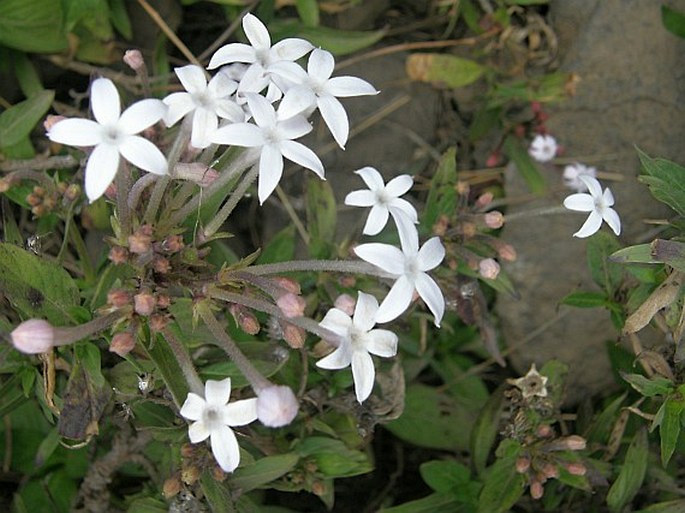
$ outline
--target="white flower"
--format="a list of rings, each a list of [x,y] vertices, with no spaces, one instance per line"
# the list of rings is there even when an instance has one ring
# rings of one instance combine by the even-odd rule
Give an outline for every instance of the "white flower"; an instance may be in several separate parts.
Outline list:
[[[438,236],[431,238],[419,249],[417,230],[404,215],[394,217],[399,231],[402,250],[388,244],[370,243],[357,246],[354,250],[359,257],[385,271],[397,279],[382,303],[376,315],[376,322],[382,323],[393,320],[403,313],[411,303],[415,290],[434,314],[434,324],[439,327],[444,312],[445,304],[444,298],[437,284],[426,272],[438,266],[445,256],[445,250]]]
[[[564,207],[570,210],[584,212],[590,212],[589,216],[578,232],[573,235],[580,238],[588,237],[598,231],[603,219],[617,236],[621,231],[621,222],[618,213],[610,207],[614,205],[614,198],[609,188],[607,188],[602,192],[601,185],[595,178],[583,175],[579,175],[579,179],[587,186],[589,193],[578,193],[568,196],[563,203]]]
[[[139,168],[160,175],[167,174],[167,163],[163,154],[153,143],[142,137],[134,135],[156,123],[165,115],[166,108],[162,101],[154,99],[147,99],[136,102],[121,114],[119,93],[110,79],[98,78],[91,85],[91,108],[96,121],[72,118],[60,121],[52,126],[47,135],[53,141],[74,146],[95,146],[88,159],[85,171],[85,190],[90,202],[94,201],[102,195],[113,180],[119,167],[120,155]]]
[[[273,73],[282,77],[298,85],[287,89],[279,109],[284,118],[297,114],[314,106],[318,107],[325,122],[339,146],[344,149],[349,133],[349,121],[346,111],[337,98],[367,95],[375,95],[379,93],[371,84],[359,78],[349,76],[331,77],[335,64],[333,55],[325,50],[314,49],[309,58],[306,72],[298,65],[292,62],[284,61],[275,63],[268,69]],[[277,76],[273,79],[278,81]]]
[[[330,309],[321,321],[320,326],[331,331],[340,337],[340,345],[329,355],[316,362],[317,366],[326,369],[336,370],[345,368],[351,364],[357,401],[361,403],[369,397],[373,388],[375,376],[375,370],[371,354],[383,357],[392,357],[397,353],[398,336],[391,332],[383,329],[374,329],[376,313],[379,307],[376,298],[360,291],[353,318],[337,308]]]
[[[308,121],[302,116],[297,116],[284,120],[279,119],[272,105],[264,97],[254,94],[247,94],[247,101],[256,125],[249,123],[238,123],[222,127],[216,130],[211,138],[213,143],[250,147],[260,147],[258,197],[262,204],[275,189],[282,175],[284,157],[314,172],[323,179],[324,175],[323,165],[317,155],[307,147],[292,140],[311,132],[312,128]]]
[[[369,190],[359,190],[351,192],[345,198],[345,205],[365,207],[372,207],[362,232],[368,235],[377,235],[385,226],[391,213],[394,217],[398,215],[407,215],[414,224],[418,221],[416,210],[409,202],[399,197],[407,192],[413,186],[413,179],[408,175],[401,175],[394,178],[385,185],[381,175],[374,167],[365,167],[354,172],[364,180]]]
[[[226,472],[233,472],[240,462],[240,449],[234,433],[229,426],[242,426],[250,423],[257,419],[257,398],[242,400],[228,404],[231,390],[231,381],[229,377],[221,381],[208,380],[205,385],[205,399],[194,393],[189,393],[180,411],[183,417],[194,422],[189,427],[189,438],[192,443],[198,443],[210,438],[212,452],[220,467]]]
[[[287,386],[270,385],[262,390],[258,393],[256,409],[260,422],[268,427],[277,428],[290,424],[297,414],[299,407],[298,401],[291,388]]]
[[[551,136],[538,134],[532,141],[528,151],[531,156],[536,160],[540,162],[547,162],[552,160],[556,155],[558,149],[556,140]]]
[[[588,190],[586,185],[580,178],[581,175],[588,176],[596,179],[596,168],[587,166],[580,163],[575,163],[570,165],[565,166],[563,173],[563,178],[565,186],[578,192],[584,192]]]
[[[162,101],[169,107],[164,119],[167,126],[171,126],[191,112],[193,116],[191,143],[195,148],[205,148],[210,145],[209,136],[218,128],[218,116],[233,122],[241,122],[245,119],[243,111],[230,97],[237,90],[237,83],[223,73],[219,73],[207,83],[204,70],[200,66],[189,65],[174,69],[181,83],[187,92],[177,92],[169,95]]]

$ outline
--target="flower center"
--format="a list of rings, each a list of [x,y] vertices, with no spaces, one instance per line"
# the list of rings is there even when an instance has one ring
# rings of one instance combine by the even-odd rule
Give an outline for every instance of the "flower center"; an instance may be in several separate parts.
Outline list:
[[[203,92],[193,95],[193,98],[197,106],[201,108],[205,108],[210,109],[212,106],[212,100],[204,90]]]
[[[391,200],[392,199],[387,193],[385,189],[381,189],[381,190],[376,191],[376,199],[379,205],[386,206]]]
[[[222,424],[222,420],[221,415],[217,407],[213,406],[208,406],[203,412],[202,416],[202,420],[205,425],[209,431],[217,430]]]
[[[102,132],[103,142],[114,145],[118,145],[120,141],[120,134],[115,124],[111,126],[104,126]]]
[[[405,275],[410,278],[414,278],[420,271],[419,271],[417,259],[414,257],[406,258],[404,267],[405,271]]]
[[[350,329],[349,335],[351,346],[352,351],[362,350],[366,350],[364,343],[364,335],[366,334],[355,327],[353,325]]]

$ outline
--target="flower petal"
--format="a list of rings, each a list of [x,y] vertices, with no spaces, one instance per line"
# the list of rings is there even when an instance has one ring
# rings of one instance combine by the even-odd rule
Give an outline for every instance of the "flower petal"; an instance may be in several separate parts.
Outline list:
[[[203,441],[207,439],[211,434],[207,427],[205,423],[201,421],[197,421],[192,423],[189,427],[188,433],[191,443],[198,443]]]
[[[385,187],[387,193],[391,196],[399,197],[408,192],[412,187],[414,182],[412,177],[407,174],[397,176],[389,181]]]
[[[376,314],[376,323],[383,323],[392,321],[401,315],[410,305],[415,287],[413,283],[411,283],[407,277],[403,275],[398,278],[381,304]]]
[[[243,147],[256,147],[263,146],[265,142],[262,132],[257,126],[249,123],[237,123],[218,128],[211,137],[211,142],[219,144],[240,146]]]
[[[291,140],[284,140],[279,143],[279,146],[283,156],[289,160],[315,172],[320,178],[324,179],[324,168],[322,163],[317,155],[313,151],[302,144]]]
[[[377,299],[372,295],[359,291],[358,296],[358,300],[356,304],[353,319],[353,323],[356,328],[361,331],[366,332],[372,329],[375,324],[375,315],[379,305]]]
[[[380,243],[368,243],[356,246],[354,249],[355,254],[360,258],[395,276],[401,276],[404,272],[405,256],[401,250],[391,245]]]
[[[279,106],[277,114],[278,119],[283,120],[290,118],[310,108],[311,106],[316,104],[316,97],[311,89],[306,86],[293,86],[285,94]]]
[[[121,111],[119,94],[115,86],[111,80],[104,78],[100,78],[93,81],[90,94],[90,107],[96,120],[102,125],[115,125],[119,119]]]
[[[245,34],[252,45],[257,50],[265,50],[271,48],[271,39],[266,27],[255,15],[248,13],[243,17],[242,24]]]
[[[597,179],[591,176],[587,175],[579,175],[578,178],[586,185],[591,196],[595,199],[602,197],[602,190],[601,185]]]
[[[335,65],[335,61],[333,55],[329,52],[316,47],[310,55],[307,66],[307,70],[310,76],[318,82],[323,82],[328,80],[332,75]]]
[[[375,168],[368,166],[360,169],[353,171],[360,176],[370,190],[375,192],[385,189],[385,184],[382,176]]]
[[[199,94],[205,92],[207,88],[207,80],[205,74],[204,69],[196,65],[190,65],[180,67],[174,68],[174,70],[185,90],[192,94]]]
[[[412,220],[407,216],[405,216],[401,210],[396,210],[396,215],[392,216],[396,223],[403,253],[408,256],[412,256],[417,255],[419,248],[418,230],[416,228]]]
[[[47,134],[48,138],[52,141],[73,146],[93,146],[102,142],[102,127],[97,122],[85,119],[73,118],[63,120],[56,123]]]
[[[164,98],[163,102],[168,106],[164,118],[164,122],[168,128],[173,125],[190,112],[197,107],[190,94],[185,92],[176,92],[178,93],[173,93]]]
[[[336,97],[350,97],[366,95],[375,95],[379,93],[371,84],[357,77],[345,76],[334,77],[329,80],[325,87],[325,91]]]
[[[366,190],[361,190],[353,191],[347,194],[344,201],[345,204],[350,206],[367,207],[373,206],[376,202],[377,198],[375,193],[370,190],[364,189]]]
[[[352,357],[350,349],[349,342],[338,347],[330,354],[316,362],[317,367],[330,370],[337,370],[345,368],[350,365]]]
[[[231,380],[230,377],[220,381],[214,380],[208,380],[205,384],[205,399],[208,405],[222,407],[228,403],[231,391]]]
[[[327,94],[318,96],[317,105],[322,117],[329,129],[335,140],[343,150],[349,135],[349,120],[346,111],[340,102],[334,96]]]
[[[376,329],[370,331],[365,338],[367,351],[372,354],[382,357],[392,357],[397,354],[398,340],[398,336],[394,333],[388,330],[382,329]]]
[[[312,131],[312,126],[304,116],[298,115],[285,120],[277,122],[277,130],[281,140],[286,140],[284,139],[293,140],[305,135]],[[280,115],[280,108],[279,113]]]
[[[351,363],[357,401],[361,403],[369,397],[373,389],[375,377],[375,368],[371,357],[366,351],[353,351]]]
[[[120,157],[118,149],[116,146],[108,144],[99,144],[93,150],[88,160],[85,171],[85,192],[91,203],[102,196],[115,177],[118,170]]]
[[[218,99],[231,96],[237,89],[238,84],[225,73],[217,73],[210,81],[207,87],[207,91],[211,98]]]
[[[606,208],[603,213],[603,219],[617,236],[621,234],[621,223],[620,218],[618,214],[615,210],[611,208]]]
[[[270,64],[268,70],[270,74],[280,77],[293,84],[304,84],[308,79],[308,75],[297,63],[290,61],[280,61]]]
[[[614,197],[610,189],[606,188],[602,196],[603,198],[603,202],[605,206],[609,207],[613,206],[615,202]]]
[[[395,217],[395,215],[403,215],[408,217],[411,222],[415,224],[418,223],[418,215],[416,210],[413,205],[406,200],[399,198],[395,198],[388,204],[388,208],[391,214]],[[393,212],[397,210],[400,212]]]
[[[275,111],[272,105],[263,97],[254,93],[246,93],[247,102],[253,117],[257,125],[261,128],[275,127],[277,119]]]
[[[565,198],[563,203],[564,207],[570,210],[584,212],[590,212],[594,210],[595,206],[594,200],[590,194],[584,193],[576,193],[569,196]]]
[[[256,51],[252,46],[242,43],[231,43],[221,47],[215,52],[210,60],[208,67],[211,70],[223,65],[237,62],[248,63],[252,63],[256,61]]]
[[[222,408],[221,413],[223,423],[229,426],[242,426],[251,423],[257,419],[257,398],[251,398],[233,402],[228,404]]]
[[[218,127],[218,118],[214,113],[205,108],[199,108],[194,112],[192,125],[191,142],[192,146],[196,148],[207,148],[211,143],[211,136]]]
[[[362,233],[366,235],[378,235],[386,225],[389,217],[389,211],[387,207],[377,204],[372,206],[363,229]]]
[[[269,64],[271,64],[283,60],[290,61],[294,61],[302,57],[314,48],[312,44],[304,39],[296,38],[286,38],[274,44],[269,53]]]
[[[233,123],[241,123],[245,121],[245,113],[241,107],[234,101],[228,98],[224,98],[215,101],[215,113],[222,118],[230,121]]]
[[[342,337],[347,337],[352,324],[352,318],[338,308],[330,308],[318,325]]]
[[[602,221],[602,217],[600,214],[593,210],[585,222],[581,227],[580,230],[573,234],[576,237],[580,238],[584,238],[594,234],[598,231],[601,225]]]
[[[277,147],[272,144],[263,146],[259,163],[258,196],[261,205],[270,196],[278,184],[281,178],[283,170],[283,158]]]
[[[206,403],[204,399],[195,393],[189,393],[180,410],[180,415],[189,420],[196,421],[201,419]]]
[[[221,426],[211,433],[211,446],[212,452],[219,466],[226,472],[233,472],[240,462],[240,449],[234,433],[228,426]]]
[[[166,159],[159,149],[151,142],[139,136],[129,135],[119,145],[119,150],[124,157],[130,162],[141,169],[155,174],[162,175],[166,174],[168,170],[168,165]]]
[[[444,314],[445,306],[445,302],[444,297],[440,289],[433,279],[429,277],[426,273],[420,273],[416,278],[415,285],[417,292],[434,316],[434,323],[436,327],[440,327],[441,320]]]
[[[153,99],[146,99],[136,102],[124,111],[120,118],[117,127],[124,133],[130,135],[136,134],[153,125],[162,119],[166,113],[167,107],[161,100]]]
[[[417,258],[418,268],[422,271],[427,271],[435,268],[443,261],[445,254],[445,249],[439,237],[434,237],[427,241],[426,241],[419,251]]]

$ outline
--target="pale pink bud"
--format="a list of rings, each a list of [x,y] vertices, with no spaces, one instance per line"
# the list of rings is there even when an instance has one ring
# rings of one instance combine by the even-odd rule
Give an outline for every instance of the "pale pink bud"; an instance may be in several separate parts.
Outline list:
[[[205,187],[210,185],[219,177],[219,173],[214,169],[204,164],[195,162],[193,163],[180,163],[176,165],[174,169],[176,178],[192,181],[201,187]]]
[[[334,306],[345,313],[349,316],[353,316],[356,304],[356,300],[351,296],[347,294],[342,294],[337,297],[334,303]]]
[[[290,424],[297,414],[299,407],[297,399],[292,390],[286,386],[278,386],[275,385],[264,388],[259,392],[257,400],[257,415],[261,423],[268,427],[277,428]]]
[[[128,65],[133,71],[138,71],[144,67],[145,65],[144,59],[140,51],[136,49],[128,50],[124,53],[123,59],[124,63]]]
[[[127,249],[120,246],[115,246],[110,249],[108,258],[116,265],[126,263],[128,259],[129,254]]]
[[[586,466],[579,462],[571,462],[564,465],[570,474],[575,475],[582,476],[586,474],[587,470]]]
[[[43,123],[43,128],[44,126],[45,130],[49,132],[54,125],[59,122],[63,120],[68,119],[64,116],[58,115],[48,115],[45,119]]]
[[[162,240],[162,249],[168,252],[175,253],[181,251],[185,247],[182,235],[171,235]]]
[[[107,198],[111,200],[115,200],[117,195],[117,187],[115,182],[112,182],[106,189],[104,194]]]
[[[144,316],[148,316],[153,312],[156,305],[156,299],[150,292],[144,291],[134,296],[134,309],[137,314]]]
[[[128,354],[135,346],[135,338],[131,333],[127,332],[122,332],[114,335],[110,344],[109,351],[110,351],[122,357]]]
[[[544,489],[542,483],[536,480],[530,483],[530,493],[531,497],[535,500],[537,500],[541,499],[544,493]]]
[[[548,438],[552,436],[554,432],[550,425],[546,424],[542,424],[538,426],[537,431],[537,435],[542,438]]]
[[[282,333],[283,338],[290,347],[296,349],[303,347],[305,341],[306,335],[304,329],[287,322],[279,321],[279,323]]]
[[[10,333],[12,343],[17,350],[27,354],[35,354],[44,353],[50,350],[55,344],[55,328],[48,322],[41,319],[31,319],[23,322]]]
[[[130,304],[131,300],[130,293],[123,289],[114,289],[109,291],[107,295],[107,303],[112,306],[116,308],[121,308],[126,306]]]
[[[559,471],[556,465],[550,462],[543,464],[542,471],[547,479],[554,479],[559,477]]]
[[[531,459],[526,456],[522,456],[517,458],[515,463],[516,471],[521,474],[525,473],[529,470],[531,461],[529,460]]]
[[[567,449],[574,451],[584,450],[587,444],[586,440],[582,437],[577,435],[572,435],[567,437],[562,440]]]
[[[504,223],[504,217],[502,213],[498,211],[490,211],[492,212],[487,212],[484,216],[486,226],[492,229],[497,229],[502,227]]]
[[[301,294],[301,288],[299,282],[287,277],[276,276],[271,279],[276,283],[276,285],[279,287],[290,293],[297,294]]]
[[[500,266],[494,259],[490,258],[486,258],[479,262],[479,271],[480,275],[484,278],[493,280],[496,279],[500,271]]]
[[[299,317],[304,315],[304,310],[306,303],[302,297],[289,292],[279,297],[276,302],[279,307],[286,317]]]
[[[128,237],[128,244],[130,252],[137,254],[144,254],[149,252],[152,248],[152,228],[148,225],[142,225],[137,231]]]
[[[239,304],[234,303],[229,305],[229,310],[238,326],[245,332],[251,335],[256,335],[260,330],[260,325],[255,315],[245,307]]]
[[[517,258],[517,253],[514,247],[509,244],[504,243],[497,249],[499,257],[505,261],[514,262]]]
[[[487,206],[493,201],[494,197],[493,193],[489,192],[485,192],[480,196],[477,199],[475,203],[475,207],[481,209],[479,208],[483,208]]]
[[[490,168],[495,167],[499,164],[500,160],[500,156],[498,152],[493,152],[487,158],[485,163],[486,167]]]

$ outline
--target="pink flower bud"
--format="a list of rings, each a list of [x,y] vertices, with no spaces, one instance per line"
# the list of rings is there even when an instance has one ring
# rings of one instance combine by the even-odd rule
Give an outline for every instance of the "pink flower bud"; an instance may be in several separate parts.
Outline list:
[[[194,163],[180,163],[176,165],[174,169],[176,178],[192,181],[201,187],[205,187],[210,185],[219,177],[219,173],[214,169],[202,163],[192,162]]]
[[[130,252],[137,254],[143,254],[147,253],[152,249],[151,240],[151,236],[140,232],[140,230],[133,234],[128,237],[128,244]]]
[[[134,296],[134,309],[137,314],[144,316],[148,316],[153,312],[156,305],[156,299],[149,291],[144,291]]]
[[[129,254],[127,249],[120,246],[113,246],[110,250],[108,257],[113,263],[117,265],[122,264],[127,262]]]
[[[490,211],[492,212],[487,212],[484,216],[486,226],[492,229],[497,229],[502,227],[504,223],[504,217],[502,213],[498,211]]]
[[[174,253],[181,251],[185,246],[182,235],[172,235],[165,238],[162,242],[162,249],[167,252]]]
[[[554,433],[553,430],[550,425],[546,424],[542,424],[538,426],[537,431],[537,435],[542,438],[547,438],[551,437]]]
[[[10,333],[12,343],[17,350],[27,354],[35,354],[44,353],[50,350],[55,344],[55,330],[53,326],[45,320],[39,319],[31,319],[23,322]]]
[[[554,479],[559,477],[559,471],[556,465],[550,462],[543,464],[542,471],[547,479]]]
[[[517,253],[514,247],[509,244],[503,243],[497,250],[500,258],[506,261],[512,262],[517,259]]]
[[[531,461],[527,456],[521,456],[516,459],[515,465],[517,473],[524,474],[529,470]]]
[[[279,323],[282,333],[282,337],[291,348],[298,349],[303,347],[305,341],[306,335],[305,331],[301,328],[290,323],[289,322],[279,321]]]
[[[345,313],[349,316],[353,316],[356,304],[356,300],[351,296],[347,294],[342,294],[335,299],[334,306]]]
[[[489,168],[495,167],[499,164],[500,160],[500,156],[498,152],[494,152],[489,155],[487,159],[486,158],[485,166]]]
[[[234,303],[229,305],[229,310],[238,326],[245,332],[251,335],[256,335],[261,329],[259,322],[254,314],[242,305]]]
[[[286,317],[299,317],[304,315],[304,310],[306,303],[302,297],[289,292],[279,297],[276,302],[279,307]]]
[[[496,279],[500,271],[500,266],[494,259],[490,258],[486,258],[479,262],[479,271],[480,275],[484,278],[493,280]]]
[[[43,123],[43,126],[48,133],[52,127],[57,123],[63,120],[68,119],[64,116],[58,115],[48,115],[45,119]]]
[[[530,483],[530,493],[531,497],[535,500],[537,500],[541,499],[544,493],[544,489],[542,484],[541,482],[536,480]]]
[[[127,332],[122,332],[114,335],[110,344],[109,351],[110,351],[122,357],[128,354],[135,346],[136,341],[134,337],[131,333]]]
[[[131,301],[131,297],[128,291],[121,289],[113,289],[108,292],[107,297],[107,303],[112,306],[116,308],[121,308],[129,305]]]
[[[577,435],[573,435],[566,437],[562,440],[567,449],[574,451],[584,450],[587,444],[586,440],[582,437]]]
[[[485,192],[480,196],[477,199],[475,203],[475,207],[479,209],[487,206],[493,201],[494,197],[493,193],[489,192]]]
[[[286,277],[276,276],[271,279],[273,280],[277,286],[288,292],[299,295],[301,293],[301,289],[300,284],[296,281]]]
[[[141,70],[145,65],[144,59],[140,51],[136,49],[128,50],[124,53],[123,59],[124,63],[128,65],[132,70],[137,71]]]
[[[299,407],[297,399],[291,389],[286,386],[278,386],[274,385],[265,388],[259,392],[257,400],[257,412],[258,418],[265,426],[275,428],[281,427],[290,424],[297,414]]]
[[[570,474],[575,475],[582,476],[586,474],[587,470],[586,466],[579,462],[569,462],[564,465]]]

